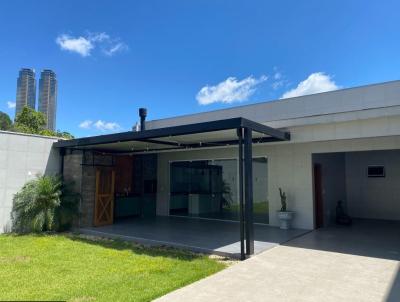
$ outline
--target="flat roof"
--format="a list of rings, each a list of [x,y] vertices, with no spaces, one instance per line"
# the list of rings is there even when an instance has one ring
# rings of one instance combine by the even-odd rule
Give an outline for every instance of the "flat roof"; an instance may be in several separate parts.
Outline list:
[[[87,150],[94,150],[102,152],[125,153],[182,149],[188,149],[206,147],[212,147],[234,145],[238,143],[237,129],[244,128],[250,129],[254,132],[253,137],[253,142],[264,143],[269,142],[290,140],[290,133],[283,131],[240,117],[232,118],[168,127],[138,131],[131,131],[119,133],[59,141],[54,143],[54,147]]]

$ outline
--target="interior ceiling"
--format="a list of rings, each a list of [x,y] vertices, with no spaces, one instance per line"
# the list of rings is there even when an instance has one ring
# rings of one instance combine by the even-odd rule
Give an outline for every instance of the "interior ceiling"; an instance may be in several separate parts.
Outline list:
[[[232,129],[228,130],[218,131],[204,133],[200,133],[170,137],[162,138],[156,140],[183,143],[189,144],[194,143],[198,143],[217,142],[221,141],[238,140],[237,136],[236,129]],[[253,138],[265,137],[265,135],[260,134],[254,131],[253,132]]]
[[[236,129],[230,129],[232,130],[227,130],[192,134],[149,139],[148,141],[129,141],[94,145],[82,146],[78,148],[83,149],[125,152],[137,152],[149,150],[166,150],[174,148],[175,149],[180,147],[173,144],[180,144],[184,145],[191,144],[210,144],[210,146],[224,146],[220,142],[237,140],[237,136]],[[253,138],[260,138],[267,136],[253,131]],[[164,142],[168,144],[159,144],[155,141]]]

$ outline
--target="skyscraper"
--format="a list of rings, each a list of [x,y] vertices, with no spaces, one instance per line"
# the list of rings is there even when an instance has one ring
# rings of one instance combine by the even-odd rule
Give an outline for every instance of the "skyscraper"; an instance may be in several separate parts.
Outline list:
[[[19,72],[19,76],[17,80],[17,86],[16,107],[15,116],[22,111],[23,107],[27,106],[35,110],[36,96],[36,90],[35,71],[34,69],[22,68]]]
[[[39,81],[39,104],[38,111],[43,113],[46,118],[46,128],[54,131],[56,128],[56,120],[57,98],[57,83],[56,74],[51,70],[46,69],[41,72],[41,77]]]

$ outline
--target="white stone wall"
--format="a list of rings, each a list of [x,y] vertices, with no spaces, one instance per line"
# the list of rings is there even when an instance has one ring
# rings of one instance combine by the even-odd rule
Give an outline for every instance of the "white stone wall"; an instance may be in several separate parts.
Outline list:
[[[21,189],[25,182],[32,179],[38,174],[55,174],[60,172],[60,158],[58,150],[52,149],[52,143],[58,140],[54,138],[1,131],[0,132],[0,233],[6,231],[10,225],[10,217],[13,195]]]

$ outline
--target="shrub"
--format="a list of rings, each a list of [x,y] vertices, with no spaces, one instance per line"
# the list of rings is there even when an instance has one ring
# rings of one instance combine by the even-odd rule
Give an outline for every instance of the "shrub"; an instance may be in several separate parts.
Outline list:
[[[38,176],[36,179],[29,181],[22,187],[21,191],[14,195],[13,201],[12,218],[12,225],[13,231],[18,233],[35,232],[52,231],[65,230],[71,226],[73,218],[77,213],[79,196],[72,194],[66,185],[62,182],[60,177],[56,176]]]

